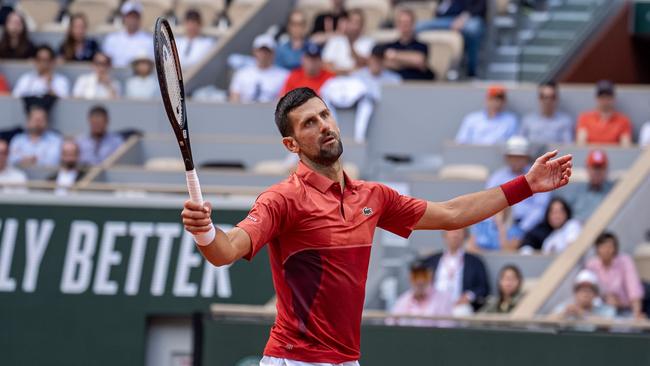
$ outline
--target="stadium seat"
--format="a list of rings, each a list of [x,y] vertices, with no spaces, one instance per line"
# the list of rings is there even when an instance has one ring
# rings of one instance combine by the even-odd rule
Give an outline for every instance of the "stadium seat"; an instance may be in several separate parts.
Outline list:
[[[331,10],[331,0],[298,0],[296,5],[296,9],[301,11],[305,16],[307,20],[307,29],[311,30],[313,26],[313,23],[317,14]]]
[[[146,31],[153,31],[156,20],[159,16],[167,15],[172,11],[173,7],[173,0],[139,0],[143,7],[142,18],[142,28]]]
[[[379,27],[387,18],[391,9],[390,2],[387,0],[348,0],[346,3],[346,9],[353,9],[357,8],[363,11],[365,19],[365,31],[369,33],[379,28]]]
[[[469,180],[486,181],[489,175],[489,170],[486,166],[475,164],[455,164],[451,165],[446,165],[441,168],[438,174],[440,179],[458,179]]]
[[[210,25],[216,20],[218,15],[224,11],[225,5],[224,0],[179,0],[176,4],[175,13],[179,19],[183,19],[186,12],[190,9],[195,9],[200,12],[204,25]]]
[[[411,9],[415,14],[417,22],[431,19],[435,12],[437,6],[437,2],[433,1],[406,1],[398,4],[394,9],[406,8]]]
[[[32,23],[35,30],[40,30],[43,25],[53,22],[56,18],[60,10],[61,5],[59,0],[21,0],[18,4],[18,9],[24,13],[27,18],[27,24]]]
[[[229,6],[227,10],[227,14],[232,24],[236,24],[241,21],[244,20],[251,10],[254,7],[262,1],[258,0],[234,0]]]
[[[69,8],[71,14],[80,13],[85,14],[88,20],[89,28],[90,31],[98,31],[103,27],[105,27],[116,10],[119,5],[117,1],[91,0],[77,0],[72,2]]]

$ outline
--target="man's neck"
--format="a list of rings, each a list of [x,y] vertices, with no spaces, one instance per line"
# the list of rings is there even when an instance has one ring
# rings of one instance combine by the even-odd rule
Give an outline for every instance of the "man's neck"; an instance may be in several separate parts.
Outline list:
[[[542,113],[542,116],[549,118],[553,117],[555,115],[555,111],[553,110],[542,110],[541,115]]]
[[[411,34],[407,35],[404,35],[400,36],[399,41],[402,44],[410,44],[413,39],[413,35]]]
[[[321,165],[303,157],[301,157],[301,161],[311,168],[314,171],[330,179],[331,180],[340,184],[342,191],[344,188],[344,177],[343,170],[341,164],[339,160],[329,166]]]
[[[487,117],[491,119],[496,117],[500,112],[501,111],[486,110]]]
[[[454,249],[447,248],[447,253],[452,256],[455,256],[459,254],[462,248],[458,248]]]
[[[102,133],[100,134],[91,134],[91,138],[95,140],[97,140],[99,141],[103,139],[106,134],[107,133]]]

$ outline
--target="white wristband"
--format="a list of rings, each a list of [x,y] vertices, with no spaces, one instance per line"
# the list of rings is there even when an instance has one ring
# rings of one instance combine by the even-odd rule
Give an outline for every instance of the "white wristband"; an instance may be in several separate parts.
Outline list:
[[[216,231],[213,225],[210,230],[193,236],[195,243],[200,246],[207,246],[211,244],[216,236]]]

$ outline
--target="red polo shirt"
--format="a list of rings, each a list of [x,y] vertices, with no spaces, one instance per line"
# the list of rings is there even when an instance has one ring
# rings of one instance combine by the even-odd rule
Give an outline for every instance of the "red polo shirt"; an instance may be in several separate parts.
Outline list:
[[[292,90],[302,87],[308,87],[320,94],[320,89],[327,80],[335,76],[335,74],[323,68],[320,73],[315,77],[311,77],[307,75],[302,67],[301,68],[294,70],[290,73],[280,94],[282,96]]]
[[[263,355],[308,362],[339,363],[358,360],[360,356],[360,326],[365,294],[365,286],[372,242],[376,226],[407,238],[426,210],[426,202],[402,195],[382,184],[353,180],[345,176],[345,188],[342,194],[340,184],[312,170],[301,162],[296,172],[282,182],[271,187],[259,196],[248,216],[237,225],[248,233],[252,242],[252,251],[245,258],[249,260],[268,242],[274,284],[277,295],[277,316]]]
[[[595,110],[582,113],[579,117],[576,129],[578,131],[582,129],[587,130],[587,143],[600,144],[619,144],[622,136],[626,135],[631,137],[632,131],[632,124],[627,116],[619,112],[614,112],[609,119],[603,121],[601,113]]]

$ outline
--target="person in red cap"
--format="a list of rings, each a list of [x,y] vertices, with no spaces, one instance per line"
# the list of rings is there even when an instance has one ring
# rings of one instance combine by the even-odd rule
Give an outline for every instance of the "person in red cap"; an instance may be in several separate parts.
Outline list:
[[[587,221],[591,215],[597,208],[607,195],[614,185],[608,178],[608,158],[605,150],[591,150],[588,155],[586,161],[588,178],[588,182],[573,184],[560,192],[562,196],[569,204],[573,210],[574,217],[583,223]]]
[[[467,144],[490,145],[504,143],[517,132],[518,126],[518,120],[515,114],[509,111],[505,110],[506,102],[506,90],[503,86],[497,85],[492,85],[487,89],[486,96],[486,109],[470,113],[463,120],[460,128],[456,136],[456,142],[460,144]]]
[[[611,81],[605,80],[601,80],[596,85],[596,94],[597,106],[595,110],[584,112],[578,118],[576,129],[576,143],[581,144],[619,144],[625,146],[629,146],[631,142],[632,130],[632,126],[628,117],[624,114],[616,110],[615,103],[615,86]]]

